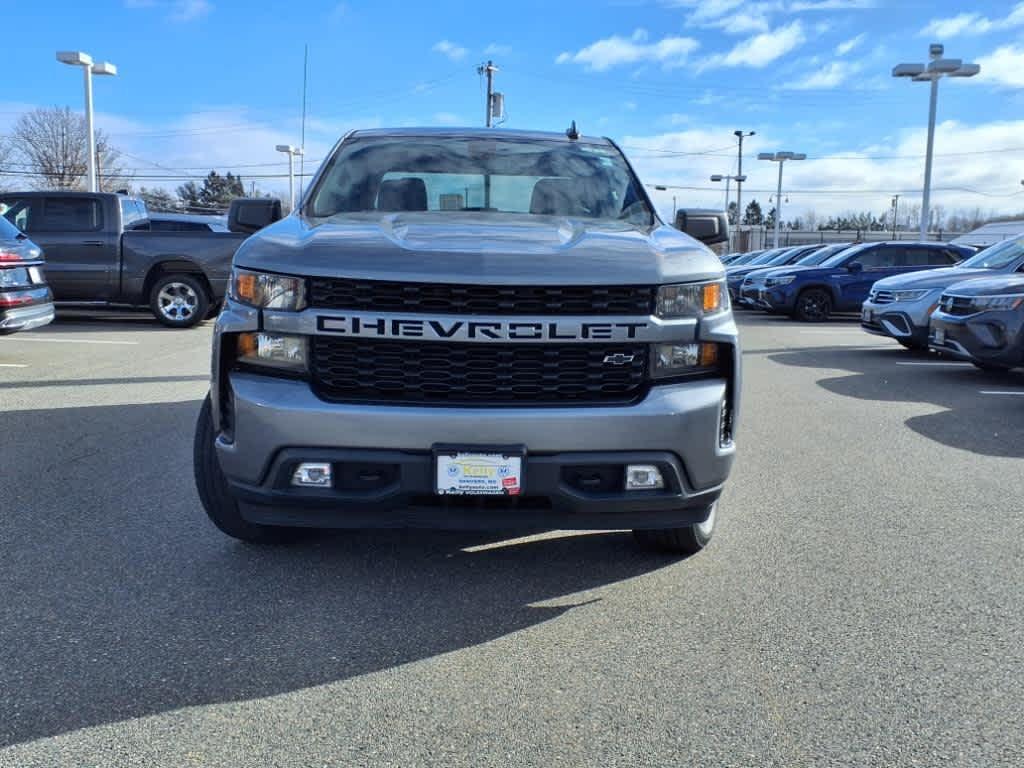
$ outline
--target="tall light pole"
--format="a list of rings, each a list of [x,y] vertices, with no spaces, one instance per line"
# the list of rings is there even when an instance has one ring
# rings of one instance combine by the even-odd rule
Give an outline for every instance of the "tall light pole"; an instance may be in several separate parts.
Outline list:
[[[118,73],[116,66],[108,62],[94,63],[92,58],[89,54],[79,51],[61,51],[56,54],[57,61],[68,65],[82,67],[84,76],[85,110],[87,138],[87,184],[89,192],[97,192],[97,164],[94,127],[92,89],[92,75],[105,75],[114,76]]]
[[[296,202],[295,198],[294,181],[294,157],[303,155],[303,149],[289,145],[276,145],[276,151],[288,154],[289,176],[289,190],[290,210],[294,210]]]
[[[926,240],[928,231],[931,177],[938,88],[938,82],[943,76],[956,77],[972,77],[980,73],[980,66],[972,63],[965,63],[960,59],[944,59],[944,45],[932,43],[929,50],[930,61],[927,65],[919,63],[903,63],[893,67],[892,77],[909,77],[915,82],[930,82],[931,86],[923,195],[920,224],[920,240]]]
[[[787,151],[779,151],[774,153],[758,153],[758,159],[776,162],[779,164],[778,171],[778,183],[775,207],[774,234],[774,248],[779,248],[780,227],[780,223],[782,216],[782,187],[783,167],[786,160],[802,160],[806,159],[806,154]]]
[[[744,175],[729,175],[715,174],[709,177],[712,182],[720,182],[725,179],[726,183],[726,190],[725,207],[726,213],[728,213],[729,195],[729,189],[731,180],[737,182],[738,195],[740,184],[748,178]]]
[[[737,129],[734,133],[738,140],[738,163],[737,176],[742,176],[743,144],[744,138],[756,135],[755,131],[745,132]],[[741,224],[743,215],[741,200],[742,194],[742,181],[737,180],[737,224]]]
[[[485,65],[478,66],[477,72],[482,75],[485,74],[487,79],[486,108],[486,113],[485,124],[488,128],[492,127],[492,120],[495,111],[494,108],[495,95],[493,89],[493,75],[499,68],[489,59]]]

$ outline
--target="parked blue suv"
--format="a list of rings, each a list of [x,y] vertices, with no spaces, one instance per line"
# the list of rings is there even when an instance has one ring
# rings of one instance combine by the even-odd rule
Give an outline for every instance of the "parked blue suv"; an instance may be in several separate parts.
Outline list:
[[[766,280],[762,298],[771,311],[788,313],[805,322],[825,321],[833,312],[859,312],[874,282],[885,277],[916,271],[952,266],[974,253],[973,249],[943,243],[881,242],[855,245],[842,251],[816,267],[775,270]]]

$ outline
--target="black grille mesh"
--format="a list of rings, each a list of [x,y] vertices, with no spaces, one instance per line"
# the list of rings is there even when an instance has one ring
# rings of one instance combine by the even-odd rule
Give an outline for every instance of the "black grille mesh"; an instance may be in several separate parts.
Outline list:
[[[639,399],[646,381],[647,347],[642,344],[534,344],[438,343],[362,340],[315,336],[311,338],[311,368],[313,387],[319,396],[331,400],[409,404],[422,403],[522,405],[534,404],[625,403]],[[618,365],[603,362],[607,356],[632,355],[631,361]]]
[[[310,279],[310,305],[315,308],[332,309],[467,314],[516,315],[536,314],[555,315],[646,315],[653,311],[654,291],[650,286],[533,286],[465,285],[393,282],[319,277]]]

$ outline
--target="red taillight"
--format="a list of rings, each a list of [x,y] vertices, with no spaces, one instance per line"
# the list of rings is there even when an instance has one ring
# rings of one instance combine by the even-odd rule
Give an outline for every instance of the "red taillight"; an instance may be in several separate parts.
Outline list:
[[[16,262],[24,260],[23,256],[17,253],[10,252],[0,251],[0,262]]]
[[[8,295],[0,294],[0,307],[6,307],[19,306],[31,303],[33,301],[33,297],[29,295],[19,294]]]

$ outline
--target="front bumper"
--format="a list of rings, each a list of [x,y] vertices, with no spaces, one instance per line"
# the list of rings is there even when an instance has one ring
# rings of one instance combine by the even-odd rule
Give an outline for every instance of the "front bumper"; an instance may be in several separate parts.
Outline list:
[[[912,302],[896,302],[884,304],[877,304],[867,300],[863,303],[861,313],[861,326],[864,331],[872,334],[924,345],[928,341],[930,316],[935,307],[934,297],[926,297],[925,299]]]
[[[983,312],[966,316],[950,315],[938,309],[931,317],[928,342],[930,348],[959,359],[1002,366],[1014,367],[1024,365],[1024,313],[1019,310]]]
[[[591,529],[676,527],[702,521],[709,505],[718,497],[732,465],[735,447],[718,443],[727,381],[714,379],[653,388],[643,402],[623,407],[521,408],[464,408],[356,405],[326,403],[315,396],[306,382],[232,371],[229,375],[233,406],[231,441],[219,437],[216,452],[245,518],[255,523],[325,527],[490,527],[511,525]],[[434,496],[432,448],[441,443],[470,449],[487,446],[522,446],[525,451],[522,497],[459,497],[454,501]],[[386,467],[387,485],[366,491],[356,488],[303,489],[288,485],[294,466],[300,461],[326,461],[340,465]],[[564,475],[573,468],[619,466],[628,463],[653,463],[662,468],[667,488],[659,491],[629,491],[609,487],[592,493],[573,486]]]
[[[53,320],[55,315],[54,306],[47,293],[47,301],[24,306],[4,308],[0,306],[0,335],[6,335],[21,331],[29,330],[47,325]]]

